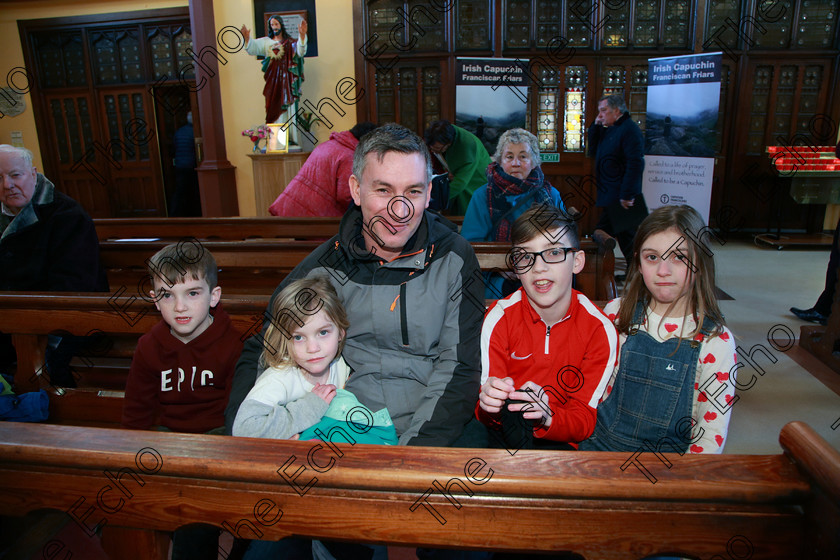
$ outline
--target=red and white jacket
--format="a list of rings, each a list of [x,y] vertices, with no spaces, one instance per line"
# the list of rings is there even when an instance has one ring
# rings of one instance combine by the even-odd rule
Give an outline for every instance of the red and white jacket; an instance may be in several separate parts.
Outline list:
[[[481,334],[482,386],[489,377],[512,377],[516,389],[529,380],[544,388],[549,394],[549,406],[552,412],[552,422],[549,428],[537,428],[534,433],[535,437],[575,444],[592,435],[596,421],[596,407],[613,372],[618,356],[618,339],[615,327],[599,308],[580,292],[573,290],[569,310],[563,319],[552,325],[547,325],[532,307],[521,287],[508,297],[497,302],[486,314]],[[476,417],[490,428],[498,425],[496,418],[476,405]]]

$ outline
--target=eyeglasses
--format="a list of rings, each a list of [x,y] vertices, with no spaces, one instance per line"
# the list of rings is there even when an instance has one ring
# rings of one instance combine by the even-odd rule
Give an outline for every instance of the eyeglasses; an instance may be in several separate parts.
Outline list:
[[[538,252],[529,252],[521,248],[514,248],[508,255],[508,265],[517,273],[523,273],[528,271],[534,264],[538,255],[547,264],[553,264],[565,262],[568,253],[573,253],[579,250],[575,248],[561,247],[554,247]]]

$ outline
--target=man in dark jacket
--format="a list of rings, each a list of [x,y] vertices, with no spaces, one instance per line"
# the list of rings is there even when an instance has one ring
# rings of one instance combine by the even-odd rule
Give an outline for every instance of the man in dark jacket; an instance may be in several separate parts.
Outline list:
[[[597,189],[596,206],[605,208],[595,229],[601,229],[616,238],[624,256],[629,260],[632,256],[633,240],[637,229],[646,214],[637,210],[632,220],[622,219],[620,224],[616,218],[621,218],[623,212],[630,212],[634,205],[644,203],[641,192],[644,163],[644,140],[638,125],[631,119],[622,95],[610,95],[602,98],[598,103],[599,114],[588,133],[589,155],[595,158]]]
[[[345,387],[374,412],[387,407],[403,445],[450,446],[458,440],[470,419],[478,396],[480,372],[479,338],[484,310],[484,288],[476,256],[468,242],[456,233],[441,217],[426,211],[430,197],[430,155],[421,139],[400,125],[388,124],[364,136],[355,152],[349,191],[355,203],[342,218],[339,234],[320,246],[281,283],[273,297],[292,280],[319,275],[329,278],[346,307],[349,322],[343,356],[353,371]],[[259,337],[252,337],[246,343],[238,366],[225,419],[229,429],[239,406],[257,378],[261,348]],[[303,321],[320,307],[310,300],[293,310]]]
[[[36,170],[29,150],[0,144],[0,268],[0,290],[35,291],[108,292],[108,282],[100,263],[98,238],[92,221],[78,203],[55,189],[54,185]],[[52,356],[66,354],[63,350],[66,340],[58,349],[52,348],[48,351],[48,364],[55,366],[50,374],[53,385],[74,386],[67,367],[69,355],[52,360]]]
[[[170,206],[168,215],[172,217],[179,216],[192,216],[196,217],[202,215],[199,185],[196,168],[197,162],[195,148],[195,142],[192,113],[188,112],[186,116],[186,124],[175,131],[173,139],[173,159],[175,179],[175,188]]]

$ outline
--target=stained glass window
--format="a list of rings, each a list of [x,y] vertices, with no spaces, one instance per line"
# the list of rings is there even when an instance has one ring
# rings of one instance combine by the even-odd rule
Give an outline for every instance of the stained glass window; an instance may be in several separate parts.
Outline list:
[[[559,152],[557,144],[557,111],[558,81],[558,69],[548,66],[541,66],[539,74],[541,85],[537,95],[537,137],[540,149],[544,152]]]
[[[584,121],[587,79],[587,70],[585,66],[568,66],[565,72],[565,96],[564,103],[565,107],[564,130],[564,146],[566,152],[584,152]]]

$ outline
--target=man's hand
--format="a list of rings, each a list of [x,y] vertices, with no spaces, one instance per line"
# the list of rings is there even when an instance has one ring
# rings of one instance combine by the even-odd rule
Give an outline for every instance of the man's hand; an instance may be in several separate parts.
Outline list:
[[[302,19],[300,23],[298,28],[299,34],[299,38],[301,39],[305,39],[307,34],[308,28],[308,24],[306,20]]]
[[[599,112],[595,120],[595,124],[602,125],[603,127],[603,114]]]
[[[325,384],[317,383],[311,391],[322,399],[329,405],[333,399],[336,395],[336,386],[331,384]]]
[[[508,377],[502,379],[494,377],[490,377],[481,388],[479,400],[479,405],[482,409],[491,414],[495,414],[499,413],[506,400],[514,390],[514,384],[512,378]]]
[[[243,25],[240,30],[241,33],[246,44],[249,42],[250,38],[250,32],[248,28],[244,25]]]
[[[527,381],[517,390],[509,394],[510,398],[516,400],[527,401],[519,404],[512,404],[508,406],[509,410],[513,412],[523,412],[523,417],[527,420],[538,420],[546,428],[550,427],[552,420],[552,415],[549,403],[548,393],[543,390],[543,387],[538,385],[532,381]]]
[[[630,208],[634,205],[634,200],[632,199],[630,200],[620,200],[622,207],[626,210]]]

